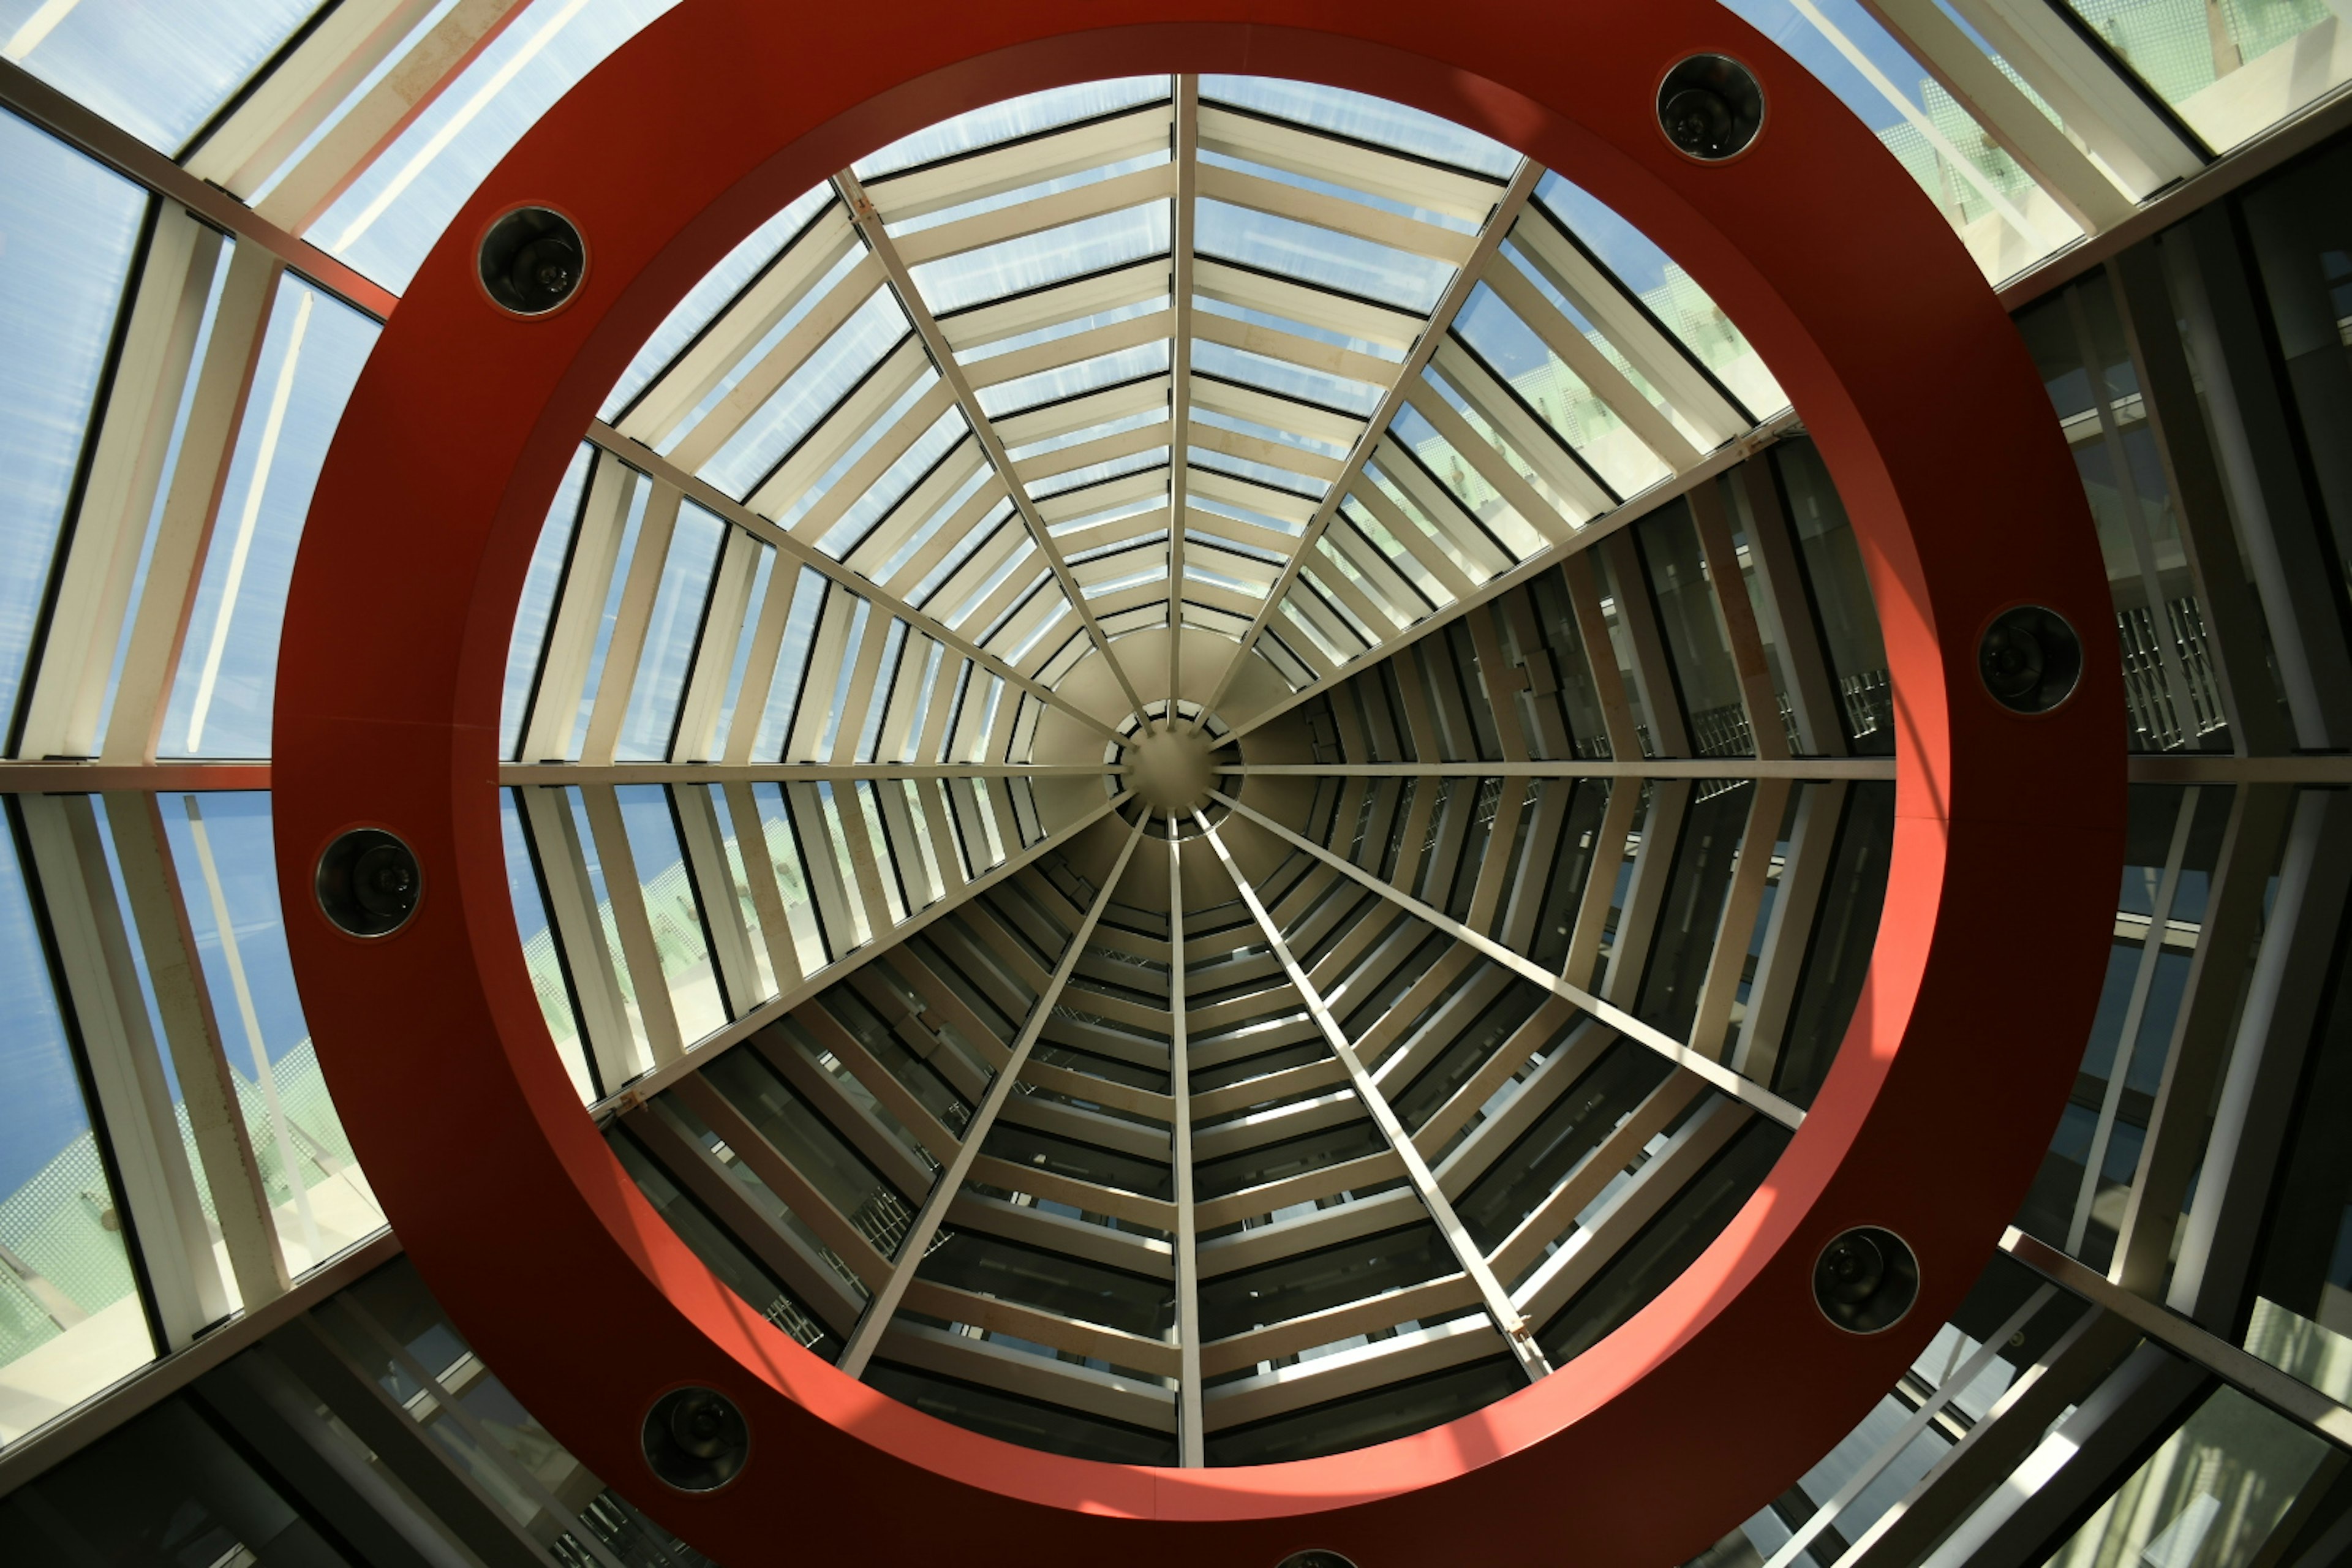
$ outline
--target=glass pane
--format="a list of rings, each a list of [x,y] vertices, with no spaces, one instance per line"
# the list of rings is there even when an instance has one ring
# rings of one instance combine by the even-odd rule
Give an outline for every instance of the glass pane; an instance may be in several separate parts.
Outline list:
[[[658,761],[667,757],[691,660],[699,640],[713,575],[728,528],[719,519],[689,500],[680,503],[616,749],[619,760]]]
[[[1727,315],[1682,268],[1637,228],[1585,191],[1554,173],[1548,173],[1537,186],[1541,205],[1591,252],[1642,304],[1755,417],[1761,420],[1788,406],[1790,401],[1759,355]]]
[[[1769,458],[1784,491],[1787,515],[1794,531],[1839,691],[1843,721],[1854,752],[1864,754],[1893,754],[1894,718],[1883,639],[1862,554],[1842,501],[1817,449],[1806,439],[1779,442]]]
[[[165,797],[162,812],[199,955],[289,1272],[298,1276],[373,1235],[386,1223],[345,1136],[318,1064],[297,991],[279,904],[268,795],[258,793],[215,793]]]
[[[11,115],[0,116],[0,713],[13,711],[110,341],[145,203],[137,188]]]
[[[2148,1564],[2152,1568],[2250,1568],[2331,1448],[2324,1439],[2226,1386],[2217,1390],[2049,1561],[2049,1568],[2102,1568],[2110,1563]]]
[[[627,1048],[627,1077],[634,1077],[652,1067],[651,1048],[637,1001],[637,984],[623,951],[612,903],[613,897],[582,794],[576,786],[562,791],[563,808],[571,814],[572,835],[580,849],[590,896],[595,900],[596,916],[602,931],[602,952],[570,955],[578,963],[609,963],[621,992],[631,1037]]]
[[[1014,98],[943,121],[887,145],[856,163],[854,170],[864,181],[1023,136],[1150,102],[1164,100],[1170,96],[1170,79],[1164,75],[1100,80]]]
[[[0,0],[0,57],[27,69],[152,145],[175,154],[302,24],[320,0],[177,0],[165,6],[141,0]]]
[[[514,791],[501,795],[502,832],[510,895],[528,970],[546,1023],[566,1068],[584,1103],[593,1103],[598,1097],[547,911]]]
[[[2039,370],[2081,477],[2097,531],[2122,647],[2130,744],[2134,751],[2230,750],[2230,738],[2205,628],[2210,624],[2188,558],[2167,472],[2109,284],[2096,277],[2018,316],[2019,330]]]
[[[1679,500],[1638,523],[1635,532],[1689,725],[1692,746],[1699,755],[1755,755],[1757,748],[1694,517],[1687,503]]]
[[[316,1319],[320,1329],[423,1429],[430,1445],[559,1563],[627,1563],[633,1568],[709,1568],[709,1562],[645,1518],[565,1450],[482,1362],[439,1307],[404,1258],[370,1274]]]
[[[152,1359],[154,1348],[126,1253],[120,1208],[98,1148],[13,839],[0,837],[0,993],[10,1000],[0,1020],[0,1444],[9,1443]]]
[[[0,1531],[33,1562],[137,1565],[301,1564],[303,1568],[341,1568],[345,1563],[310,1520],[184,1398],[173,1398],[0,1500]]]
[[[752,844],[763,841],[780,884],[793,946],[803,974],[814,973],[830,961],[802,860],[801,847],[780,785],[772,782],[753,784],[753,795],[761,817]]]
[[[2160,95],[2210,148],[2225,152],[2333,89],[2352,75],[2352,53],[2345,50],[2342,12],[2323,0],[2065,0],[2124,64]]]
[[[617,47],[670,7],[673,0],[535,0],[439,94],[309,229],[311,240],[395,292],[404,290],[425,256],[481,180],[551,104]]]
[[[158,751],[166,755],[268,757],[278,640],[287,591],[312,492],[348,396],[381,328],[289,274],[279,285],[220,500]]]
[[[639,351],[607,398],[599,416],[612,422],[684,351],[778,255],[835,195],[828,182],[816,185],[782,209],[745,239],[689,291]]]
[[[2000,282],[2081,236],[2081,226],[1998,145],[1969,113],[1871,16],[1860,0],[1723,0],[1795,57],[1843,99],[1905,166],[1961,238],[1987,279]]]
[[[2322,155],[2297,164],[2246,199],[2242,211],[2261,278],[2261,301],[2266,304],[2293,407],[2305,437],[2304,450],[2316,481],[2317,500],[2334,540],[2339,566],[2352,584],[2352,342],[2343,324],[2352,318],[2352,148],[2339,144]]]
[[[501,754],[518,758],[522,732],[559,588],[565,573],[578,521],[583,495],[593,449],[583,444],[577,451],[548,513],[526,577],[511,637],[501,705]]]
[[[1464,127],[1409,107],[1344,89],[1290,80],[1254,77],[1204,76],[1199,89],[1203,99],[1247,108],[1408,153],[1506,179],[1516,170],[1520,158],[1513,150]]]
[[[708,949],[694,883],[686,865],[666,787],[656,785],[619,787],[616,794],[653,934],[682,1038],[689,1044],[724,1026],[728,1014]]]

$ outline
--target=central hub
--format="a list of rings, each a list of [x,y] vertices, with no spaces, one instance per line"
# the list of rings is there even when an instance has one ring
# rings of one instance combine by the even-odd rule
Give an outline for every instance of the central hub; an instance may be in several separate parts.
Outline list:
[[[1139,800],[1153,812],[1178,815],[1206,808],[1215,777],[1212,762],[1213,742],[1189,727],[1181,724],[1130,740],[1127,744],[1128,783]]]

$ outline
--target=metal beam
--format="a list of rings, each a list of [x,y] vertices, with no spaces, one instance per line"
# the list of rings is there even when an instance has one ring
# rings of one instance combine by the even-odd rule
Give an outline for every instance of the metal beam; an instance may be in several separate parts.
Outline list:
[[[1103,656],[1145,731],[1152,727],[1144,704],[1086,601],[1085,592],[1050,531],[946,336],[923,299],[898,248],[856,174],[845,169],[833,180],[923,342],[941,379],[950,391],[988,458],[1003,481],[1018,512],[1086,632]]]
[[[1174,728],[1181,679],[1181,654],[1186,515],[1189,500],[1189,472],[1194,210],[1198,179],[1199,77],[1186,74],[1175,78],[1173,147],[1177,181],[1171,230],[1171,444],[1168,571],[1168,675],[1166,723]],[[1192,1416],[1198,1417],[1197,1390],[1188,1408]],[[1198,1430],[1197,1418],[1181,1426],[1187,1433]]]
[[[1140,820],[1129,832],[1115,862],[1030,1013],[1003,1068],[997,1072],[965,1131],[953,1158],[941,1171],[901,1244],[891,1274],[869,1301],[837,1364],[842,1373],[859,1378],[891,1322],[949,1207],[955,1202],[988,1133],[1013,1089],[1034,1047],[1143,835]]]
[[[1170,1005],[1172,1187],[1177,1211],[1175,1247],[1176,1326],[1181,1355],[1178,1394],[1180,1463],[1187,1468],[1205,1465],[1198,1291],[1198,1245],[1192,1158],[1192,1117],[1186,1012],[1186,974],[1181,848],[1176,816],[1168,817],[1168,869],[1170,880]]]
[[[868,942],[692,1045],[680,1057],[656,1066],[588,1108],[592,1116],[602,1121],[635,1108],[794,1010],[824,989],[903,943],[905,940],[1024,868],[1049,850],[1060,848],[1131,797],[1123,792],[1003,861],[996,867],[885,931],[877,931]]]
[[[539,785],[726,784],[761,783],[844,783],[860,780],[921,781],[989,778],[1001,779],[1121,776],[1129,771],[1127,764],[901,763],[890,763],[833,764],[678,763],[511,763],[499,765],[499,787],[520,787]]]
[[[2352,1451],[2352,1411],[2308,1384],[2151,1300],[2114,1283],[2087,1266],[2012,1226],[2000,1242],[2002,1250],[2064,1289],[2126,1321],[2147,1336],[2343,1448]]]
[[[1222,775],[1388,778],[1454,777],[1706,779],[1895,779],[1896,761],[1886,757],[1836,757],[1767,760],[1739,756],[1717,758],[1647,758],[1636,756],[1625,759],[1572,759],[1441,763],[1243,763],[1218,768]]]
[[[1307,560],[1367,461],[1383,439],[1422,372],[1441,343],[1545,172],[1530,160],[1523,160],[1478,235],[1477,241],[1442,293],[1422,330],[1322,501],[1318,504],[1255,617],[1237,646],[1204,707],[1202,723],[1223,698],[1304,568]]]
[[[1790,1129],[1801,1127],[1805,1113],[1794,1104],[1608,1002],[1406,893],[1389,881],[1282,826],[1223,793],[1212,790],[1212,797],[1284,842],[1321,861],[1495,962],[1543,986],[1635,1041]]]
[[[1053,689],[1024,675],[1005,661],[821,550],[614,427],[599,419],[592,423],[586,439],[656,480],[676,486],[686,497],[777,548],[781,553],[827,576],[856,596],[908,624],[1114,742],[1120,739],[1117,731],[1096,717],[1058,699]]]
[[[1534,1338],[1532,1327],[1522,1316],[1439,1185],[1437,1180],[1318,992],[1292,952],[1282,933],[1205,816],[1195,810],[1193,817],[1317,1025],[1377,1130],[1403,1164],[1406,1179],[1425,1207],[1530,1383],[1549,1374],[1553,1370]]]
[[[45,82],[17,64],[0,59],[0,105],[14,111],[158,195],[171,199],[212,226],[263,248],[306,279],[381,322],[390,315],[399,298],[338,258],[263,218],[227,192],[199,178],[135,136]]]
[[[1783,438],[1803,433],[1803,425],[1792,410],[1783,410],[1738,439],[1710,453],[1693,468],[1665,479],[1628,499],[1613,511],[1587,521],[1571,539],[1545,549],[1467,591],[1425,618],[1386,639],[1369,653],[1314,680],[1235,727],[1235,740],[1402,649],[1558,566],[1651,513],[1679,500],[1699,485],[1734,468]],[[1243,655],[1239,652],[1217,694],[1221,700]]]

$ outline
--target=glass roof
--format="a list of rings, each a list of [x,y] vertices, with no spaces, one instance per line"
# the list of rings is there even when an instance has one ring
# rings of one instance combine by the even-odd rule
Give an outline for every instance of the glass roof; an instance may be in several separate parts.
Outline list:
[[[1107,1424],[1064,1447],[1223,1434],[1221,1463],[1286,1455],[1366,1378],[1445,1380],[1465,1409],[1578,1352],[1605,1314],[1570,1308],[1657,1200],[1705,1232],[1759,1177],[1826,1067],[1871,921],[1834,952],[1772,934],[1784,886],[1874,911],[1870,858],[1891,797],[1885,661],[1843,516],[1769,371],[1704,289],[1565,173],[1405,107],[1297,81],[1151,75],[1037,93],[937,124],[838,171],[766,221],[680,302],[612,389],[553,500],[525,586],[502,693],[505,837],[523,952],[564,1066],[646,1191],[750,1203],[696,1245],[777,1323],[919,1405],[960,1381]],[[13,760],[223,770],[142,816],[101,795],[28,795],[0,879],[0,959],[44,995],[32,909],[91,900],[83,977],[111,963],[131,1034],[164,985],[210,986],[251,1068],[274,1243],[298,1273],[381,1223],[311,1059],[268,862],[268,759],[278,619],[319,465],[379,329],[363,299],[249,237],[278,230],[395,297],[487,172],[572,84],[667,7],[658,0],[343,0],[340,5],[0,0],[0,82],[42,81],[247,205],[254,226],[226,235],[15,116],[0,114],[0,676]],[[2320,0],[1726,0],[1824,80],[1903,163],[1996,286],[2127,220],[2153,197],[2343,85],[2337,11]],[[1169,1271],[1182,1215],[1224,1259],[1181,1329],[1066,1295],[992,1318],[968,1310],[1018,1258],[1056,1249],[1061,1283]],[[57,1017],[19,1031],[37,1086],[5,1145],[21,1194],[106,1178]],[[177,900],[201,963],[159,975],[123,943],[117,891]],[[1139,794],[1161,742],[1206,752],[1216,799]],[[1362,1237],[1321,1339],[1296,1258]],[[1610,1167],[1502,1158],[1530,1122]],[[790,1144],[822,1181],[737,1159]],[[1297,1310],[1274,1321],[1236,1297],[1254,1279]],[[1203,1140],[1178,1197],[1178,1111]],[[1178,1054],[1189,1008],[1205,1042],[1190,1083]],[[850,1133],[803,1136],[794,1094]],[[1584,1129],[1585,1089],[1626,1120]],[[1295,1171],[1265,1151],[1312,1136]]]

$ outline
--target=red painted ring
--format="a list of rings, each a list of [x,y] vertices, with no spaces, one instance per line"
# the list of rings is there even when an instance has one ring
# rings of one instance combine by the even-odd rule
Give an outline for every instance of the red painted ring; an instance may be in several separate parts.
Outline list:
[[[2018,337],[1939,216],[1860,123],[1806,72],[1710,0],[1616,5],[1464,0],[1433,29],[1425,5],[1370,0],[1033,0],[1018,7],[903,0],[888,11],[687,0],[596,71],[525,136],[446,231],[460,237],[518,200],[562,205],[598,251],[598,269],[560,316],[513,321],[481,302],[467,244],[444,237],[395,312],[357,386],[318,489],[287,612],[277,695],[276,837],[289,937],[313,1035],[348,1131],[408,1249],[457,1321],[530,1410],[598,1473],[730,1568],[841,1551],[877,1562],[1079,1563],[1270,1564],[1302,1546],[1342,1551],[1365,1568],[1453,1562],[1660,1564],[1690,1557],[1783,1488],[1878,1399],[1972,1280],[2037,1166],[2073,1076],[2103,969],[2124,813],[2118,662],[2095,644],[2081,700],[2028,724],[1997,706],[1976,680],[1974,632],[1997,605],[2032,598],[2088,629],[2108,616],[2104,575],[2079,483]],[[1691,1269],[1620,1331],[1548,1380],[1431,1432],[1325,1460],[1230,1470],[1172,1471],[1060,1459],[966,1433],[897,1405],[805,1353],[723,1289],[633,1188],[581,1110],[541,1025],[509,907],[496,795],[499,693],[514,607],[545,508],[599,400],[670,306],[760,220],[867,149],[962,110],[1064,82],[1169,69],[1291,76],[1377,94],[1452,118],[1570,172],[1685,265],[1766,354],[1836,473],[1876,591],[1897,702],[1899,805],[1891,884],[1870,977],[1843,1049],[1806,1123],[1756,1197]],[[339,824],[382,821],[413,846],[440,891],[393,941],[341,942],[308,898],[309,868]],[[1664,65],[1703,48],[1749,61],[1773,106],[1769,132],[1731,165],[1690,164],[1658,135],[1650,94]],[[751,1423],[757,1457],[736,1485],[699,1498],[667,1492],[636,1451],[636,1412],[681,1380],[727,1390]],[[1832,1329],[1811,1299],[1810,1264],[1826,1239],[1858,1222],[1896,1229],[1922,1259],[1922,1300],[1901,1327],[1864,1340]]]

